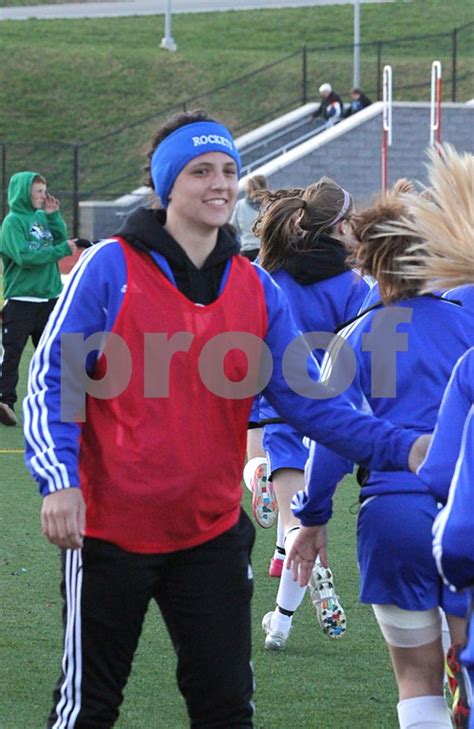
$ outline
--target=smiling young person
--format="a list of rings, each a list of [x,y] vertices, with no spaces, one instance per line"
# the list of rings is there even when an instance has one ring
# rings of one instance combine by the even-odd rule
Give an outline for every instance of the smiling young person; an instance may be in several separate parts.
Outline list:
[[[200,111],[173,116],[159,130],[148,153],[150,181],[162,204],[158,209],[138,209],[128,217],[118,235],[87,250],[76,265],[31,365],[28,395],[24,404],[27,462],[43,494],[42,527],[47,539],[63,549],[63,583],[65,630],[63,670],[56,688],[48,728],[110,728],[116,721],[148,603],[156,601],[177,653],[179,687],[185,699],[192,727],[222,729],[253,726],[250,601],[252,592],[250,556],[255,530],[240,505],[247,425],[253,394],[260,389],[292,426],[366,465],[399,469],[417,467],[425,451],[416,434],[356,412],[343,396],[320,400],[296,394],[285,380],[282,364],[284,351],[299,334],[284,296],[267,273],[238,254],[240,247],[227,223],[237,196],[240,159],[229,130]],[[119,377],[131,362],[129,384],[106,394],[92,388],[107,379],[109,364]],[[250,367],[241,349],[243,340],[272,362],[262,383],[258,367]],[[64,416],[64,402],[83,395],[88,388],[85,418]],[[302,378],[318,379],[318,366],[306,353],[301,364]],[[110,348],[115,341],[125,342],[129,358],[117,363]],[[80,339],[81,358],[67,348],[68,334]]]

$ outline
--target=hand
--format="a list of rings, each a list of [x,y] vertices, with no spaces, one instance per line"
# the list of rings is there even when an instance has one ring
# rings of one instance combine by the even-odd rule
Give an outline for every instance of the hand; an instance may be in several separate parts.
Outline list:
[[[76,243],[76,239],[69,239],[67,242],[69,246],[72,255],[73,254],[78,250],[78,248]]]
[[[46,193],[45,201],[43,207],[44,211],[48,214],[55,212],[59,209],[59,201],[54,197],[48,193]]]
[[[327,567],[328,565],[326,546],[327,544],[327,529],[325,524],[311,527],[301,527],[286,558],[286,569],[293,569],[293,577],[294,581],[299,581],[300,586],[304,587],[308,584],[314,564],[318,555],[323,566]]]
[[[78,238],[76,239],[75,240],[76,246],[79,248],[86,248],[84,249],[91,247],[93,244],[93,242],[87,239],[83,238]]]
[[[77,549],[83,547],[83,537],[85,529],[85,503],[80,488],[69,487],[55,492],[44,498],[41,517],[42,532],[50,542],[64,549]]]
[[[414,474],[423,461],[426,455],[432,436],[430,435],[422,435],[417,438],[411,447],[408,458],[408,467]]]

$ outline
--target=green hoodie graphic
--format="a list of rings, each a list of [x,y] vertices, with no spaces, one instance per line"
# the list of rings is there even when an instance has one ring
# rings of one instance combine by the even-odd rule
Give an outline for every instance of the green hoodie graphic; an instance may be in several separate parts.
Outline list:
[[[43,210],[38,210],[33,207],[31,200],[31,185],[38,173],[26,171],[14,174],[11,178],[8,189],[8,200],[10,211],[3,221],[0,237],[0,251],[2,256],[4,280],[4,298],[21,297],[35,297],[45,299],[57,298],[62,287],[57,261],[71,253],[67,240],[67,230],[66,225],[59,211],[48,214]]]

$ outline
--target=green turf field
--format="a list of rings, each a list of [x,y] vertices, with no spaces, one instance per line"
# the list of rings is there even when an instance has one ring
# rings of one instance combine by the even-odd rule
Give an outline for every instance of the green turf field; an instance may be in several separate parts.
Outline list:
[[[352,478],[340,488],[331,530],[330,556],[340,594],[347,612],[348,630],[344,638],[336,642],[325,637],[317,624],[308,598],[296,616],[287,652],[278,655],[264,651],[260,622],[264,613],[273,608],[277,582],[267,576],[268,563],[273,550],[274,530],[258,530],[253,562],[255,575],[254,620],[254,656],[256,683],[256,728],[268,729],[395,729],[397,725],[395,710],[396,692],[387,653],[370,609],[358,603],[354,537],[357,506],[357,490]],[[4,688],[0,700],[0,729],[41,729],[49,704],[50,691],[57,675],[61,654],[60,602],[58,593],[59,563],[57,550],[40,535],[39,520],[40,498],[23,462],[21,429],[1,427],[0,432],[1,511],[0,516],[1,545],[0,572],[2,602],[0,682]],[[156,609],[151,606],[136,659],[133,675],[127,690],[119,729],[185,729],[187,725],[185,710],[174,680],[175,663],[172,648]],[[25,387],[27,354],[22,371],[21,392]],[[249,508],[249,494],[245,493],[245,506]]]

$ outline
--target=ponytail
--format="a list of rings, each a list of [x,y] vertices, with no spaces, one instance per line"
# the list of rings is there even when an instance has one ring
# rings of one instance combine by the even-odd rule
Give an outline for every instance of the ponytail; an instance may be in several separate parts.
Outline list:
[[[259,256],[259,262],[262,267],[271,272],[285,266],[287,262],[290,249],[296,245],[299,236],[296,231],[297,223],[305,204],[301,197],[285,197],[270,204],[265,210],[259,221],[258,229],[261,241]]]

